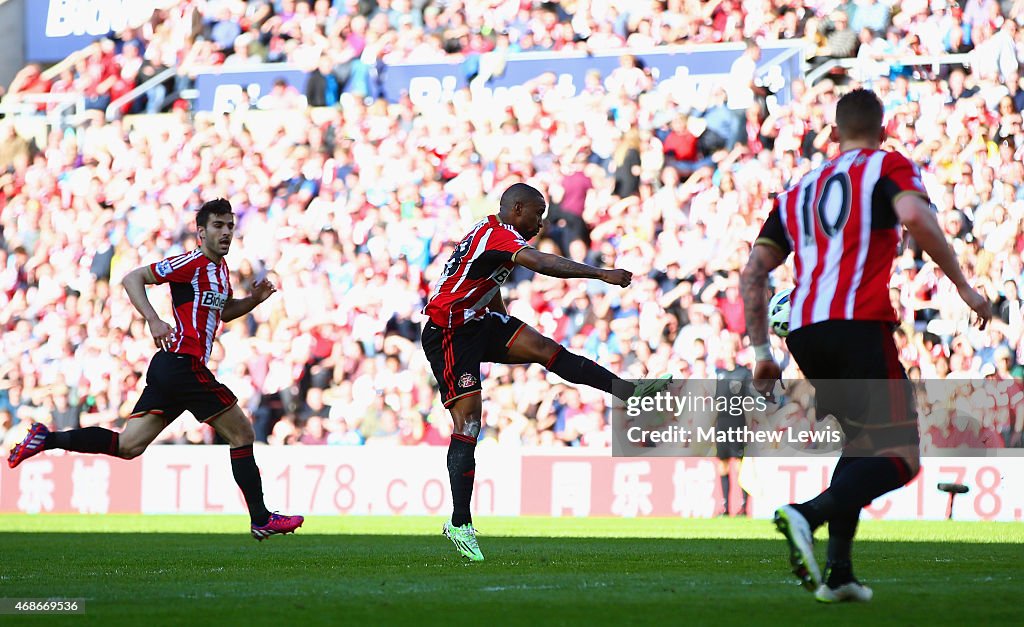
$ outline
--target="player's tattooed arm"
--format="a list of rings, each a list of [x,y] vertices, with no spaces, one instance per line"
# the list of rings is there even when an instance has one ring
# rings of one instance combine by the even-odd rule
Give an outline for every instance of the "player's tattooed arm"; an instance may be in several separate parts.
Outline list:
[[[740,290],[743,299],[747,333],[753,346],[768,344],[767,298],[768,277],[771,271],[783,263],[785,259],[783,252],[775,247],[763,244],[756,244],[752,250],[746,266],[740,275]]]
[[[614,269],[603,269],[581,263],[556,255],[541,252],[531,248],[525,248],[518,252],[515,258],[515,262],[537,273],[558,278],[577,278],[598,279],[608,283],[620,285],[624,287],[629,285],[631,274],[624,270]]]

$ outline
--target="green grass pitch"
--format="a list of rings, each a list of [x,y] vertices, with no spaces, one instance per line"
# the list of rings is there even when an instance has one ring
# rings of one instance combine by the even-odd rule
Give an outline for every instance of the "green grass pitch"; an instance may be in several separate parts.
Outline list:
[[[859,577],[875,589],[875,601],[865,605],[821,606],[790,577],[782,539],[765,520],[477,518],[487,562],[467,564],[440,533],[442,518],[311,517],[297,535],[276,536],[260,544],[247,535],[247,520],[234,516],[106,516],[0,515],[0,598],[84,598],[85,615],[20,617],[0,616],[0,624],[151,625],[163,624],[276,625],[516,625],[814,625],[1020,625],[1024,584],[1024,523],[862,522],[855,557]],[[824,534],[819,532],[819,557],[823,558]]]

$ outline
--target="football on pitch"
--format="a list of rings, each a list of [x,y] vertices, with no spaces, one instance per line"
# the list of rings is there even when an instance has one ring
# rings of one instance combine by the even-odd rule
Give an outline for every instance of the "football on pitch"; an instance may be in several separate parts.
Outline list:
[[[771,299],[768,306],[768,314],[769,324],[772,331],[781,337],[786,337],[789,332],[790,305],[792,289],[788,288],[778,291]]]

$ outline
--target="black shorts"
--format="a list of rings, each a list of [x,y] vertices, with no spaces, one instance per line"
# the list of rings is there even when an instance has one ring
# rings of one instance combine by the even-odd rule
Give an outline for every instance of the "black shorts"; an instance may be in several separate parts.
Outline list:
[[[167,425],[187,410],[199,421],[206,422],[228,410],[237,403],[237,398],[228,388],[216,380],[203,361],[191,355],[159,351],[154,356],[147,371],[146,386],[131,415],[132,419],[150,413],[163,416]]]
[[[785,342],[804,375],[814,386],[818,419],[830,414],[837,418],[849,441],[864,429],[873,434],[874,450],[918,443],[916,402],[912,387],[898,356],[891,323],[879,321],[830,320],[802,327],[790,333]]]
[[[526,324],[517,318],[491,311],[480,319],[471,321],[460,327],[453,329],[441,327],[429,321],[424,325],[421,342],[440,390],[443,402],[446,408],[462,397],[481,393],[480,366],[482,362],[502,363],[506,360],[509,348]]]

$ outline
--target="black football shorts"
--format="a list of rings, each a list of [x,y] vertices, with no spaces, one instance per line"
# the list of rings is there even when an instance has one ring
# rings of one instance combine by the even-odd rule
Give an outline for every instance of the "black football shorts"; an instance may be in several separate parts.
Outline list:
[[[443,403],[447,408],[458,399],[481,392],[481,381],[480,366],[482,362],[504,363],[509,348],[527,324],[514,317],[495,312],[490,312],[479,318],[454,329],[441,327],[428,320],[422,332],[422,345],[440,389]]]
[[[146,386],[131,415],[134,418],[150,413],[163,416],[167,425],[187,410],[199,421],[206,422],[225,412],[237,403],[237,398],[226,386],[217,381],[204,362],[192,355],[161,351],[155,354],[147,371]]]
[[[916,402],[912,387],[898,356],[891,323],[879,321],[829,320],[802,327],[790,333],[785,342],[804,375],[814,386],[818,419],[832,413],[838,420],[849,440],[865,429],[870,433],[876,450],[917,444],[919,439]]]

